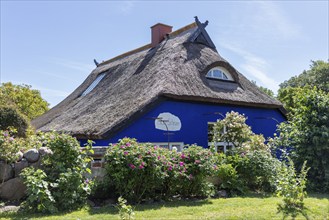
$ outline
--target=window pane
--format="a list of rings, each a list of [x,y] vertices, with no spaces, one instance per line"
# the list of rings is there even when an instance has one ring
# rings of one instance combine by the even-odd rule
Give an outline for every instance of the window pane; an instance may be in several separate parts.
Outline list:
[[[91,92],[103,78],[105,75],[105,73],[101,73],[103,74],[98,75],[96,79],[91,83],[93,84],[90,84],[88,88],[83,92],[81,96],[84,96]]]
[[[222,77],[222,72],[221,71],[216,69],[217,70],[213,70],[213,77],[216,78],[217,78],[221,79]]]
[[[214,135],[213,130],[214,124],[208,123],[208,142],[212,142],[213,141],[213,137]]]

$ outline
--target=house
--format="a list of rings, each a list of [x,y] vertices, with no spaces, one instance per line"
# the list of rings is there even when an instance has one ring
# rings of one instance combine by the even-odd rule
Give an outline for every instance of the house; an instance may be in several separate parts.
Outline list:
[[[98,64],[95,62],[97,66],[80,86],[76,90],[60,103],[43,115],[31,122],[37,130],[44,131],[55,130],[68,133],[78,138],[83,145],[88,138],[94,140],[96,146],[106,146],[110,143],[114,143],[124,137],[134,137],[140,142],[150,142],[165,147],[175,147],[180,149],[186,144],[197,144],[204,147],[208,147],[211,124],[222,117],[226,112],[235,111],[248,117],[247,122],[257,134],[262,133],[266,138],[274,135],[277,123],[285,121],[284,110],[282,104],[264,93],[239,72],[227,61],[221,57],[206,30],[207,22],[201,23],[196,16],[195,22],[173,32],[171,26],[159,23],[151,27],[151,43]],[[219,142],[217,148],[227,148]]]

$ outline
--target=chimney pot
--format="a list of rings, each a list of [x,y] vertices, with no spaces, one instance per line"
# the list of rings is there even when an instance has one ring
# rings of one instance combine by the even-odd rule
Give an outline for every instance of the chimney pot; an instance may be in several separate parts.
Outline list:
[[[165,37],[168,34],[172,32],[172,26],[166,25],[167,24],[157,23],[151,27],[151,41],[152,47],[154,47],[158,45]]]

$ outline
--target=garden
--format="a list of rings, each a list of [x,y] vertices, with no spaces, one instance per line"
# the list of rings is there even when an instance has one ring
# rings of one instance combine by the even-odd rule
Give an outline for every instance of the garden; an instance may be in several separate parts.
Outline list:
[[[315,62],[308,72],[281,85],[278,96],[288,111],[288,121],[278,125],[277,135],[267,140],[261,135],[253,133],[251,127],[246,124],[247,117],[236,112],[227,112],[225,117],[214,124],[213,135],[213,143],[224,142],[233,144],[234,148],[225,153],[216,153],[214,145],[207,149],[195,145],[185,146],[181,152],[165,149],[149,143],[140,143],[133,138],[124,138],[109,146],[104,156],[104,177],[92,177],[90,166],[93,152],[91,140],[82,149],[76,138],[64,133],[52,132],[34,132],[27,121],[43,112],[34,115],[25,109],[15,104],[15,99],[10,106],[4,106],[1,100],[7,99],[4,87],[9,91],[14,85],[9,84],[0,86],[0,202],[0,218],[17,219],[31,218],[42,219],[91,219],[95,218],[142,219],[269,219],[277,218],[308,219],[329,219],[329,104],[328,85],[314,87],[310,81],[306,87],[297,86],[301,81],[304,86],[306,79],[312,79],[314,72],[327,74],[329,68],[327,63]],[[28,93],[29,88],[17,86],[15,93],[20,89]],[[13,97],[14,93],[7,96]]]

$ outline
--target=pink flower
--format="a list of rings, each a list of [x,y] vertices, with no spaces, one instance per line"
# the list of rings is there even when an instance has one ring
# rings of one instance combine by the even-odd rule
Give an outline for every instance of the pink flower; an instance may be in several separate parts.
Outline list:
[[[182,159],[186,158],[186,157],[183,153],[181,156]]]
[[[131,169],[135,169],[136,168],[135,165],[131,164],[129,164],[129,165]]]
[[[184,162],[179,162],[180,167],[181,166],[184,166]]]
[[[129,154],[126,150],[124,153],[124,155],[128,155]]]
[[[139,155],[138,158],[141,159],[142,157],[142,155]]]
[[[202,162],[199,160],[195,160],[195,164],[198,164]]]
[[[126,147],[122,145],[121,144],[120,148],[123,149]]]
[[[126,143],[126,147],[127,145],[128,147],[132,145],[130,143]]]
[[[15,138],[11,137],[10,136],[9,141],[13,141],[14,139]]]
[[[158,147],[159,146],[154,146],[155,151]]]
[[[168,169],[170,171],[174,168],[171,166],[169,166]]]
[[[141,165],[140,164],[139,169],[143,169],[144,167],[145,166]]]
[[[161,158],[160,156],[157,157],[159,161]]]
[[[8,136],[8,132],[4,132],[4,136],[7,137]]]
[[[146,164],[143,162],[140,164],[143,166]]]
[[[193,175],[191,173],[189,176],[190,181],[192,178],[193,180]]]

